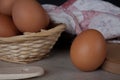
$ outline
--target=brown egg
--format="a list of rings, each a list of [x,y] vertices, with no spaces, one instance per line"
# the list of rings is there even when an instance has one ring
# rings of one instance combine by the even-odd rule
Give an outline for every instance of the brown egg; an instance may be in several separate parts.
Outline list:
[[[12,10],[12,14],[14,22],[18,29],[22,32],[37,32],[41,30],[41,29],[46,27],[49,23],[49,17],[45,10],[43,8],[37,1],[33,0],[19,0],[15,2]]]
[[[0,11],[2,14],[11,15],[11,12],[13,4],[15,0],[0,0]]]
[[[103,36],[99,31],[93,29],[89,29],[85,31],[84,31],[77,36],[74,40],[71,46],[70,53],[71,60],[74,65],[79,69],[82,71],[93,71],[97,69],[97,68],[101,66],[102,62],[103,63],[106,56],[106,42]]]
[[[15,26],[11,18],[11,17],[4,15],[0,14],[0,37],[7,37],[16,36],[19,32]]]

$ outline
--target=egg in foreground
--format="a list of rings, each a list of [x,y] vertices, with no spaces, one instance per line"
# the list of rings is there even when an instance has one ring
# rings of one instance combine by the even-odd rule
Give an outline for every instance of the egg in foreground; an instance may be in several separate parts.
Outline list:
[[[93,29],[89,29],[87,30],[82,32],[77,36],[76,37],[73,41],[70,49],[70,57],[72,62],[76,67],[82,71],[93,71],[95,70],[102,65],[106,57],[106,42],[103,35],[98,31]]]

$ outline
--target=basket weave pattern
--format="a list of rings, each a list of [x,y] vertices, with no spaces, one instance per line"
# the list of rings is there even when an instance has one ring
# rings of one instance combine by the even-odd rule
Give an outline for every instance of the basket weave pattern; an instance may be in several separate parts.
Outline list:
[[[65,29],[65,25],[63,24],[61,24],[51,29],[47,30],[41,30],[41,32],[35,33],[26,33],[23,35],[11,37],[5,38],[0,38],[0,60],[11,62],[20,63],[26,63],[31,62],[37,60],[39,60],[46,56],[50,51],[58,39],[61,34]]]

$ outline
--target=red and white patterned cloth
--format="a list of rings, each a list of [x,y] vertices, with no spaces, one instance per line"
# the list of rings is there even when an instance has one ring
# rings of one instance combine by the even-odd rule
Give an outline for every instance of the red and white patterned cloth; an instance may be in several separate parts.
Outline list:
[[[42,6],[46,9],[46,10],[50,16],[52,20],[53,20],[57,23],[64,23],[68,26],[67,27],[66,31],[73,34],[78,34],[83,31],[87,29],[94,29],[98,30],[104,35],[105,39],[109,39],[117,37],[120,37],[120,8],[108,2],[103,1],[99,0],[68,0],[67,2],[60,6],[59,7],[54,5],[50,5],[48,4]]]

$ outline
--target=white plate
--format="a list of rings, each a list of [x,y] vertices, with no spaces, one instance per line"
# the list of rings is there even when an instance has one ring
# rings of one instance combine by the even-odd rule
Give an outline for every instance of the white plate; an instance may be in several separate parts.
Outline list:
[[[11,80],[16,79],[23,79],[30,78],[34,77],[41,76],[44,74],[44,69],[42,67],[36,66],[28,66],[24,67],[10,67],[0,68],[0,80],[9,80],[13,79]]]

